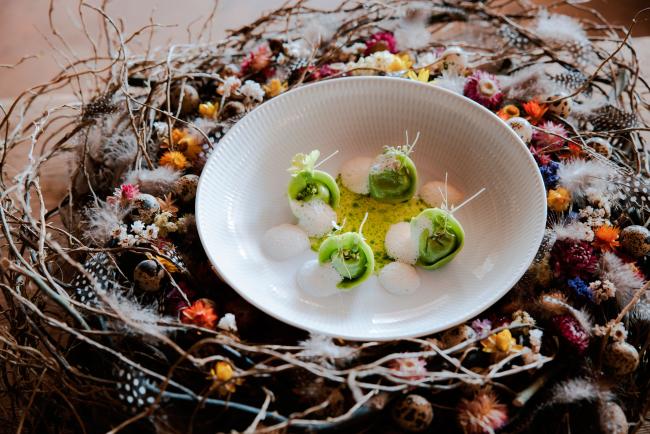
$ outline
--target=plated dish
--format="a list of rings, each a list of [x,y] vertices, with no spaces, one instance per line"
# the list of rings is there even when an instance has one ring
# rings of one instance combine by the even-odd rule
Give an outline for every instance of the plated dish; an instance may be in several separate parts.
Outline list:
[[[381,77],[353,77],[320,82],[279,95],[250,113],[229,131],[214,150],[201,175],[196,202],[197,225],[204,248],[217,273],[244,298],[273,317],[310,331],[356,340],[384,340],[423,335],[446,329],[480,313],[505,294],[524,273],[537,251],[546,223],[546,193],[536,163],[517,135],[501,120],[478,104],[443,89],[410,81]],[[461,204],[485,187],[485,191],[452,214],[464,231],[463,246],[447,264],[439,264],[436,255],[413,255],[413,250],[398,242],[411,232],[411,220],[427,208],[443,208],[442,203],[434,203],[443,188],[446,174],[448,206]],[[370,195],[369,169],[386,148],[405,145],[405,132],[421,134],[409,156],[418,172],[414,196],[405,202],[378,201]],[[341,274],[323,265],[333,262],[330,251],[320,263],[317,242],[325,235],[357,234],[367,211],[367,217],[360,234],[373,251],[375,264],[373,272],[351,288],[339,288]],[[340,195],[318,188],[312,193],[322,201],[299,201],[291,207],[289,185],[293,175],[287,171],[297,153],[307,158],[313,149],[321,151],[313,169],[329,174],[322,186],[337,184]],[[328,204],[332,212],[323,207],[311,233],[297,229],[301,214],[306,219],[317,203]],[[282,243],[276,257],[270,257],[265,246],[265,237],[278,237],[268,230],[281,225],[281,236],[294,241]],[[331,295],[305,291],[302,287],[315,288],[299,279],[322,282],[330,278]],[[442,265],[432,271],[414,263],[428,259],[430,265]],[[410,190],[397,188],[390,194],[400,194]],[[340,242],[353,243],[355,235]],[[301,191],[291,191],[296,200]]]

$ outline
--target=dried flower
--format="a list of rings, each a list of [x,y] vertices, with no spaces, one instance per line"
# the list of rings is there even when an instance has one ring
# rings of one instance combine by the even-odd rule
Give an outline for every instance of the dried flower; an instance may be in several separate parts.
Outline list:
[[[511,118],[520,116],[520,111],[518,107],[512,104],[508,104],[499,110],[497,113],[498,116],[505,121]]]
[[[555,277],[560,278],[564,277],[568,278],[579,277],[586,281],[597,271],[598,263],[598,257],[592,245],[588,241],[580,240],[562,239],[555,242],[551,251],[550,261]]]
[[[495,109],[500,105],[503,98],[503,94],[499,86],[498,80],[495,75],[482,71],[478,70],[467,79],[464,89],[464,95],[491,110]]]
[[[237,326],[235,315],[231,313],[227,313],[218,321],[217,327],[223,330],[233,332],[237,332],[238,329]]]
[[[215,363],[214,367],[210,370],[210,374],[209,378],[213,381],[215,386],[220,394],[234,393],[236,390],[236,386],[242,383],[242,378],[234,378],[234,371],[232,366],[229,362],[220,360]]]
[[[372,35],[371,35],[369,39],[365,42],[366,48],[364,52],[364,56],[367,56],[373,53],[383,51],[387,51],[393,54],[397,52],[396,44],[396,40],[391,32],[378,32]]]
[[[603,225],[594,231],[595,238],[592,245],[603,252],[608,251],[612,251],[616,249],[621,243],[618,241],[620,233],[620,229],[616,227],[608,225]]]
[[[139,187],[137,185],[129,184],[122,184],[121,186],[115,189],[113,195],[107,198],[107,202],[112,205],[119,205],[122,207],[127,207],[140,193]]]
[[[250,80],[246,80],[246,82],[241,86],[240,91],[241,95],[245,96],[247,100],[253,100],[262,101],[264,97],[265,93],[260,84],[254,81]]]
[[[172,193],[168,193],[164,195],[163,199],[157,197],[156,199],[160,205],[160,212],[168,212],[172,214],[172,215],[176,213],[179,209],[175,206],[175,202],[172,198]]]
[[[199,299],[190,306],[185,308],[180,311],[180,316],[181,322],[188,324],[193,324],[197,326],[212,329],[214,328],[217,320],[217,316],[214,309],[214,304],[211,300],[205,299]]]
[[[419,70],[417,74],[412,70],[409,70],[406,75],[409,79],[425,83],[429,83],[430,72],[427,68],[423,68]]]
[[[218,112],[219,107],[218,103],[207,102],[200,104],[198,110],[200,115],[205,118],[211,119],[215,119]]]
[[[540,172],[542,176],[546,189],[554,189],[557,185],[559,178],[557,174],[558,169],[560,166],[558,162],[550,160],[547,164],[539,166]]]
[[[553,318],[553,322],[561,337],[575,349],[578,354],[584,354],[589,345],[589,334],[585,331],[577,320],[571,314],[557,315]]]
[[[542,329],[531,329],[529,332],[529,341],[531,350],[535,353],[539,353],[541,349],[543,333]]]
[[[517,344],[509,329],[505,329],[498,333],[492,335],[485,339],[481,340],[481,344],[483,347],[483,351],[487,353],[494,353],[503,356],[507,355],[513,352],[520,351],[523,347]]]
[[[471,327],[480,335],[482,335],[488,332],[492,329],[492,324],[490,320],[488,319],[476,319],[471,323]]]
[[[464,432],[468,434],[484,434],[493,433],[497,430],[505,425],[508,420],[507,405],[498,402],[496,395],[490,391],[479,391],[472,400],[462,399],[458,406],[458,420]]]
[[[594,326],[592,330],[595,336],[603,337],[609,334],[609,335],[614,341],[619,342],[625,341],[627,338],[627,331],[624,326],[622,322],[615,322],[615,320],[610,320],[607,324],[603,326],[599,325]]]
[[[272,53],[268,44],[265,43],[260,45],[245,57],[241,64],[241,71],[243,74],[260,72],[270,64]]]
[[[526,118],[531,124],[536,125],[540,122],[543,117],[548,109],[548,108],[545,104],[541,104],[534,100],[523,103],[522,105],[526,114]]]
[[[524,310],[519,309],[512,314],[512,318],[513,322],[515,322],[528,326],[535,326],[536,322],[534,318],[527,312]]]
[[[590,283],[589,288],[591,291],[593,296],[593,300],[596,304],[600,304],[602,302],[614,297],[616,294],[616,288],[614,284],[608,280],[600,281],[602,280],[597,280]]]
[[[417,357],[410,357],[408,358],[399,358],[390,361],[389,366],[390,369],[396,371],[393,375],[396,377],[412,380],[417,380],[423,378],[427,374],[426,362],[423,358]]]
[[[548,207],[552,210],[558,212],[562,212],[568,210],[571,203],[571,196],[570,192],[566,189],[562,187],[558,187],[557,189],[552,189],[548,191],[547,202]]]
[[[593,295],[589,285],[585,281],[578,277],[570,279],[567,282],[568,287],[574,291],[578,296],[591,300],[593,299]]]
[[[229,76],[221,83],[219,85],[217,89],[217,93],[225,98],[229,97],[239,89],[242,83],[240,79],[233,76]]]
[[[563,146],[568,135],[566,129],[560,124],[550,121],[546,121],[537,128],[533,135],[533,143],[535,147],[551,150],[557,150]]]
[[[135,234],[139,235],[143,233],[145,226],[143,222],[139,220],[137,220],[131,224],[131,231]]]
[[[288,86],[288,82],[282,82],[278,79],[271,79],[267,84],[263,86],[265,92],[268,97],[274,97],[282,93],[287,90]]]
[[[187,167],[188,163],[187,159],[183,153],[178,151],[166,151],[161,157],[159,161],[159,165],[171,167],[176,170],[181,170]]]

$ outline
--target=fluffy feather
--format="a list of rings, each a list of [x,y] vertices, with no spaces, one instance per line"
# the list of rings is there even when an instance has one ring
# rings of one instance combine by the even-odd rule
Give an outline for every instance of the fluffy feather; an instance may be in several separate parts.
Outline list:
[[[566,15],[554,14],[542,14],[539,18],[534,29],[535,33],[542,38],[565,42],[571,42],[576,41],[589,43],[586,32],[578,21]]]
[[[636,291],[645,283],[642,277],[637,274],[631,264],[624,263],[618,256],[611,252],[607,252],[602,255],[599,266],[600,270],[600,279],[603,280],[607,279],[613,283],[617,288],[616,297],[618,303],[622,306],[626,305],[633,296]]]
[[[551,392],[551,399],[553,403],[562,404],[569,404],[581,401],[596,401],[600,396],[598,388],[589,380],[585,378],[576,378],[565,381],[554,386]]]
[[[434,84],[446,89],[450,90],[458,94],[462,95],[463,93],[466,80],[466,77],[460,75],[452,72],[452,73],[444,71],[441,76],[434,81]]]
[[[431,41],[431,33],[427,30],[425,22],[419,22],[421,21],[414,22],[405,20],[401,20],[398,26],[395,30],[394,35],[398,49],[402,50],[409,49],[415,50],[427,47]]]
[[[127,172],[124,183],[138,185],[141,192],[154,195],[158,195],[170,191],[173,184],[180,176],[180,173],[167,166],[161,166],[152,170],[146,169],[138,169]]]
[[[117,226],[121,224],[128,213],[130,209],[126,209],[112,205],[106,202],[100,201],[99,206],[88,209],[86,216],[86,222],[85,236],[94,241],[95,244],[102,245],[109,240],[111,231]]]
[[[330,363],[333,363],[338,360],[346,360],[350,359],[355,351],[354,347],[336,345],[333,341],[331,337],[319,334],[311,333],[309,339],[300,342],[299,345],[304,349],[298,354],[304,357],[310,357],[322,359]]]
[[[121,321],[116,321],[112,324],[115,328],[124,333],[136,333],[146,335],[166,334],[170,328],[162,326],[158,323],[165,320],[170,321],[172,319],[161,316],[158,312],[158,306],[154,304],[144,306],[130,298],[128,294],[116,290],[104,293],[104,300],[110,307],[114,311],[119,315],[135,325],[131,326],[125,322]]]
[[[595,190],[602,191],[605,196],[613,196],[616,191],[616,184],[609,182],[617,173],[617,169],[613,165],[601,160],[588,160],[576,159],[566,162],[562,162],[557,172],[559,179],[559,185],[567,189],[575,196],[582,197],[586,196],[589,192]]]
[[[531,95],[536,95],[549,96],[557,93],[561,90],[558,85],[548,78],[542,65],[538,65],[520,70],[510,75],[497,76],[507,99],[515,99],[526,100],[530,99]]]
[[[582,240],[590,242],[594,240],[594,233],[588,225],[578,221],[573,221],[565,224],[559,222],[553,226],[553,231],[555,232],[557,240],[566,239]]]

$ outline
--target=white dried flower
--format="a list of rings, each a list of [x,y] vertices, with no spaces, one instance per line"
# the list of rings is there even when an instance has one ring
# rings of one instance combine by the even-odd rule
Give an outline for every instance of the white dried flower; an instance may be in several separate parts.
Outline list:
[[[543,333],[544,332],[540,329],[533,329],[529,331],[529,338],[530,346],[533,352],[535,353],[539,353],[541,348]]]
[[[141,235],[145,228],[145,226],[143,222],[139,220],[136,221],[131,224],[131,230],[134,234]]]
[[[262,101],[265,94],[263,89],[260,84],[252,80],[248,80],[241,86],[240,91],[241,95],[245,96],[247,99],[252,100]]]
[[[598,304],[611,298],[616,295],[616,288],[614,284],[610,281],[605,279],[604,281],[598,280],[592,282],[588,285],[593,295],[593,301]]]
[[[159,230],[157,226],[154,224],[149,224],[144,230],[143,236],[147,238],[148,239],[154,239],[158,237]]]
[[[535,326],[536,322],[530,315],[529,313],[521,309],[516,311],[512,314],[512,317],[513,321],[527,326]]]
[[[232,76],[228,76],[224,81],[220,87],[222,91],[223,96],[226,98],[232,95],[236,90],[240,88],[241,84],[241,80],[239,78]]]
[[[237,327],[236,320],[235,316],[231,313],[226,313],[219,321],[217,325],[220,329],[233,332],[237,332]]]

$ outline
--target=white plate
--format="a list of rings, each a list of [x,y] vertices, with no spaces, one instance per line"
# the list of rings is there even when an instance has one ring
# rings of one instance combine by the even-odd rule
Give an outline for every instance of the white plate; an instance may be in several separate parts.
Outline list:
[[[404,79],[379,77],[354,77],[320,82],[288,92],[260,106],[235,125],[220,142],[204,168],[198,188],[196,210],[198,230],[207,255],[225,281],[255,306],[284,322],[312,331],[354,340],[383,340],[424,335],[443,330],[473,317],[492,305],[516,283],[530,264],[541,242],[546,221],[546,203],[543,182],[532,156],[516,135],[496,116],[478,104],[444,89]],[[411,296],[394,296],[382,289],[375,275],[352,291],[325,298],[314,298],[302,293],[296,282],[296,273],[304,262],[317,256],[311,251],[282,262],[270,260],[260,246],[265,230],[279,224],[295,221],[287,203],[286,191],[290,176],[287,169],[294,154],[319,149],[324,157],[338,149],[340,153],[319,168],[335,175],[344,161],[355,156],[375,156],[387,145],[403,144],[406,129],[412,138],[419,130],[420,137],[413,155],[422,182],[444,178],[447,171],[450,183],[469,195],[485,186],[487,191],[455,214],[466,232],[465,248],[449,265],[434,271],[419,270],[422,286]]]

